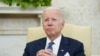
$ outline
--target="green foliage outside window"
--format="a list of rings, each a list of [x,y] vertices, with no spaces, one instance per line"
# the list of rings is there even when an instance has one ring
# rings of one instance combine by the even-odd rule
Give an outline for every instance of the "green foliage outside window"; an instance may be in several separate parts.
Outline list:
[[[23,8],[29,8],[27,7],[32,6],[36,8],[38,7],[45,6],[50,6],[51,4],[51,0],[0,0],[0,2],[1,2],[10,6],[13,6],[11,5],[15,4],[20,7]]]

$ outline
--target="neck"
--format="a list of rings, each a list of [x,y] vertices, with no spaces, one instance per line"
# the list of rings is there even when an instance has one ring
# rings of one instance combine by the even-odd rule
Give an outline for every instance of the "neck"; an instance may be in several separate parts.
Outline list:
[[[48,36],[48,38],[52,41],[53,41],[62,34],[59,34],[57,35]]]

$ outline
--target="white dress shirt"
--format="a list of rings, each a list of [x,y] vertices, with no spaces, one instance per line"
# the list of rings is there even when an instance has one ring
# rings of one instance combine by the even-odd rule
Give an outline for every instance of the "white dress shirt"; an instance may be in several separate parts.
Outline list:
[[[61,35],[59,36],[53,41],[54,43],[52,47],[53,47],[53,52],[56,56],[57,55],[59,48],[61,40]],[[47,50],[48,44],[50,42],[52,41],[47,37],[46,46],[45,47]]]

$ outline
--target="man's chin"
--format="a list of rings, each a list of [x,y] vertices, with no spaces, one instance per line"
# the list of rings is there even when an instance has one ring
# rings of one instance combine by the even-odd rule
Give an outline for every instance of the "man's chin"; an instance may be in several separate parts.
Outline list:
[[[56,34],[49,33],[51,34],[46,34],[51,37],[55,35]]]

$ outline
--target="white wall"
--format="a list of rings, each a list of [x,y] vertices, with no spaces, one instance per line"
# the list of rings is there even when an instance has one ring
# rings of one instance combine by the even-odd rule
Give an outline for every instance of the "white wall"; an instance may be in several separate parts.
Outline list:
[[[25,46],[26,40],[26,36],[25,35],[23,36],[13,35],[9,35],[3,36],[5,35],[0,35],[0,56],[22,56]]]
[[[36,27],[40,25],[40,21],[38,17],[34,17],[32,14],[30,17],[25,14],[23,14],[19,16],[20,15],[16,15],[10,14],[12,15],[8,14],[3,14],[5,15],[0,14],[0,56],[22,56],[25,46],[26,42],[26,38],[27,36],[26,35],[28,26],[29,27]]]

